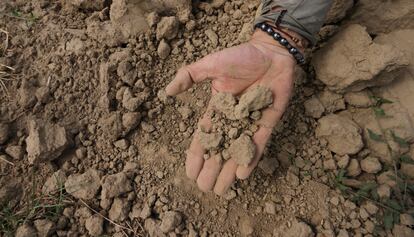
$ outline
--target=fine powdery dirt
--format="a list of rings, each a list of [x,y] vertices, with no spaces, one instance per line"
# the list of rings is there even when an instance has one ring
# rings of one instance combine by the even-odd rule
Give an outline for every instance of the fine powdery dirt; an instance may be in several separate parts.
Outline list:
[[[319,44],[308,51],[308,64],[296,68],[294,92],[286,113],[274,129],[257,168],[247,180],[238,180],[223,197],[199,191],[195,183],[186,178],[184,166],[186,154],[195,130],[199,129],[201,142],[206,151],[204,159],[218,159],[223,162],[231,158],[241,165],[249,165],[257,149],[252,137],[257,129],[263,111],[279,98],[263,86],[257,86],[236,97],[225,93],[211,93],[209,82],[201,83],[175,98],[165,97],[164,89],[181,66],[195,61],[210,53],[248,41],[251,35],[254,16],[260,4],[259,0],[194,0],[108,0],[14,0],[0,2],[0,237],[59,236],[190,236],[234,236],[325,237],[374,236],[413,237],[414,231],[414,0],[335,0],[325,24],[319,33]],[[198,121],[205,112],[211,117],[211,124],[203,124],[198,128]]]

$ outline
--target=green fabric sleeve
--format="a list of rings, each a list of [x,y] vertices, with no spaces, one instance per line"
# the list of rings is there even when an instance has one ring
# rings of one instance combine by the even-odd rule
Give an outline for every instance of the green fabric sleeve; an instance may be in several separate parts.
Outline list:
[[[262,5],[261,13],[255,20],[255,25],[264,22],[272,22],[283,27],[285,27],[299,34],[309,40],[312,46],[315,44],[317,40],[315,36],[319,31],[323,24],[327,13],[329,10],[333,0],[262,0]],[[280,7],[286,10],[284,11],[273,11],[271,10],[276,7]]]

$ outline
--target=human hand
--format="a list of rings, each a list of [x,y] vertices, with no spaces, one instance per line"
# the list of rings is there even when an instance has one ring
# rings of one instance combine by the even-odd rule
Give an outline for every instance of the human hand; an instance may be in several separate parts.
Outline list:
[[[259,128],[252,138],[256,146],[256,153],[253,161],[247,167],[237,165],[234,159],[229,159],[223,164],[217,159],[204,160],[203,156],[205,152],[200,143],[198,136],[198,132],[201,126],[206,127],[212,124],[207,113],[200,119],[198,129],[187,152],[186,167],[186,173],[189,178],[196,181],[200,190],[206,192],[214,189],[215,194],[222,195],[231,187],[236,178],[246,179],[257,165],[262,155],[273,128],[281,118],[288,104],[292,92],[294,77],[295,60],[287,51],[264,32],[256,31],[249,42],[211,54],[192,64],[179,69],[174,80],[166,87],[166,95],[173,96],[185,91],[195,84],[210,79],[213,95],[218,92],[227,92],[238,96],[251,87],[259,85],[270,88],[273,93],[273,104],[268,108],[262,111],[262,118],[257,122]]]

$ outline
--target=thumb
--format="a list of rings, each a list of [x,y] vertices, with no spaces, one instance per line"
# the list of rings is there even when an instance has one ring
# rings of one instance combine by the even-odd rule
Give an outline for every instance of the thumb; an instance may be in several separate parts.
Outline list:
[[[172,96],[176,95],[185,91],[192,87],[193,83],[199,83],[207,79],[211,79],[211,74],[217,64],[218,53],[214,53],[206,56],[193,64],[187,65],[179,69],[175,77],[172,82],[167,85],[166,90],[167,95]]]

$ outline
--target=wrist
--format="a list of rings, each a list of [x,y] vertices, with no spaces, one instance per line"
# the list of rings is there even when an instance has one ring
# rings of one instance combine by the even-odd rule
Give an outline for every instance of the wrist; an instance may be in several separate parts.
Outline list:
[[[291,56],[290,58],[297,62],[299,64],[305,64],[304,52],[304,48],[299,45],[293,40],[284,32],[280,30],[274,28],[270,25],[266,23],[260,23],[255,25],[255,29],[257,29],[254,33],[250,42],[257,47],[256,44],[261,47],[265,46],[264,47],[265,49],[264,53],[267,51],[276,52],[277,56],[282,54]]]
[[[295,47],[302,52],[303,54],[305,50],[309,45],[309,41],[305,38],[296,32],[284,27],[278,27],[280,28],[273,27],[273,29],[278,31],[280,33],[281,31],[282,36],[284,35],[287,40]]]
[[[287,49],[279,43],[273,39],[268,34],[264,32],[259,30],[255,30],[249,42],[264,53],[266,54],[270,54],[274,55],[274,54],[287,56],[288,57],[294,61],[294,59],[292,55],[290,55]]]
[[[258,29],[256,29],[252,36],[252,40],[259,41],[272,46],[280,48],[288,52],[287,48],[286,48],[278,42],[276,41],[270,36],[265,32],[262,31]],[[304,54],[305,49],[302,45],[298,44],[291,39],[287,34],[282,31],[275,29],[274,30],[274,31],[280,33],[282,37],[284,37],[289,43],[300,51],[300,53]]]

